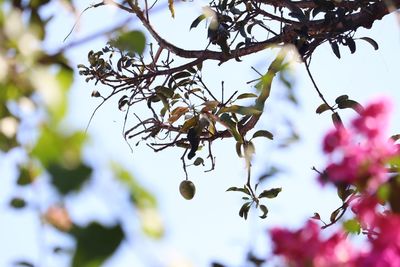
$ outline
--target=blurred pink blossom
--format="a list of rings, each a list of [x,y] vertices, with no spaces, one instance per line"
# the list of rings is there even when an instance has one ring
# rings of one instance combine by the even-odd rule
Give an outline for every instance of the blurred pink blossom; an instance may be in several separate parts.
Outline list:
[[[343,232],[337,232],[327,239],[323,239],[321,236],[321,229],[314,221],[308,221],[304,227],[296,231],[292,231],[284,229],[278,228],[271,230],[271,236],[274,243],[274,254],[281,256],[285,259],[289,266],[302,267],[314,266],[335,267],[350,267],[355,266],[355,260],[357,255],[350,244],[347,240]]]
[[[349,128],[339,127],[332,130],[325,136],[323,143],[323,151],[329,155],[329,162],[324,174],[320,179],[323,183],[327,181],[337,184],[350,184],[357,185],[362,190],[366,189],[371,192],[375,191],[378,187],[388,179],[386,169],[386,165],[389,159],[398,154],[398,147],[386,134],[389,118],[389,113],[391,109],[391,102],[386,98],[381,98],[371,103],[361,110],[359,116],[353,120]]]
[[[372,225],[370,237],[371,248],[369,252],[359,256],[357,262],[357,266],[374,267],[396,267],[400,266],[400,218],[399,214],[387,213],[379,214],[374,218],[374,224]]]

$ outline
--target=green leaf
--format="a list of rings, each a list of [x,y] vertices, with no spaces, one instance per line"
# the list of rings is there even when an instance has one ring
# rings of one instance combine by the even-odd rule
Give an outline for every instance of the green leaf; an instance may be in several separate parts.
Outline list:
[[[181,71],[183,72],[179,72],[172,76],[173,77],[172,80],[176,80],[192,76],[192,73],[191,73],[187,71]]]
[[[67,93],[71,86],[72,86],[74,75],[73,70],[69,68],[63,67],[62,69],[61,67],[55,77],[57,81],[62,94],[61,99],[63,100],[59,101],[56,105],[50,105],[50,111],[53,116],[52,115],[52,120],[57,123],[61,121],[64,117],[66,113],[68,104],[67,101],[68,98]],[[53,89],[56,90],[56,88]]]
[[[342,95],[340,96],[335,99],[335,103],[338,104],[339,104],[349,99],[348,95]]]
[[[40,161],[45,167],[51,163],[58,162],[62,162],[68,164],[72,161],[74,163],[80,160],[82,146],[86,138],[85,132],[76,132],[67,136],[62,133],[57,132],[55,128],[46,125],[41,128],[41,132],[38,140],[36,144],[31,153],[31,157],[37,157]]]
[[[352,54],[355,53],[356,49],[356,44],[354,40],[352,39],[354,38],[348,37],[350,38],[346,38],[346,45],[349,47],[350,51]]]
[[[273,134],[270,132],[266,130],[258,130],[258,131],[254,133],[252,139],[255,138],[259,137],[263,137],[267,138],[271,140],[273,140]]]
[[[266,171],[261,175],[260,176],[258,179],[258,183],[259,183],[270,177],[271,177],[280,172],[281,170],[274,166],[272,166],[268,168],[267,171]]]
[[[206,16],[202,14],[203,15],[201,15],[194,20],[190,26],[190,30],[193,28],[197,27],[200,22],[206,18]]]
[[[273,189],[265,190],[261,193],[260,194],[258,197],[259,198],[272,198],[270,199],[277,197],[278,195],[282,190],[282,188],[271,188]]]
[[[88,167],[82,163],[81,164],[71,169],[64,166],[60,164],[52,164],[48,167],[48,171],[51,176],[52,183],[55,187],[61,194],[65,195],[73,191],[78,191],[86,181],[88,181],[92,172],[92,168]]]
[[[225,113],[220,116],[220,119],[222,123],[223,123],[225,127],[227,127],[229,131],[235,139],[238,143],[239,142],[243,143],[243,139],[239,132],[237,128],[237,124],[232,120],[230,115],[226,113]]]
[[[203,165],[204,167],[204,162],[203,158],[199,157],[197,157],[194,162],[193,164],[196,166]]]
[[[242,142],[236,142],[236,150],[237,154],[241,159],[243,156],[241,150],[241,148],[243,144]]]
[[[220,9],[221,10],[225,10],[227,8],[227,4],[228,0],[222,0],[222,3],[221,1],[219,5]]]
[[[226,190],[227,192],[230,191],[240,192],[244,193],[248,195],[250,195],[250,192],[247,188],[243,187],[245,188],[231,187]]]
[[[262,111],[255,107],[248,107],[236,105],[232,105],[230,106],[221,108],[220,113],[232,112],[233,113],[244,115],[259,115],[263,112]]]
[[[337,57],[338,58],[340,59],[341,58],[340,53],[339,47],[337,43],[338,42],[330,42],[330,43],[332,50]]]
[[[180,130],[180,132],[186,132],[191,128],[195,126],[198,122],[198,116],[195,116],[185,121]]]
[[[150,208],[154,208],[157,206],[157,202],[154,196],[148,191],[139,184],[133,176],[128,171],[118,164],[112,164],[112,169],[114,173],[116,178],[120,181],[125,184],[130,191],[131,198],[133,202],[139,209]]]
[[[242,93],[244,94],[240,94],[237,98],[238,99],[253,98],[258,96],[257,95],[253,93]]]
[[[10,206],[16,209],[21,209],[25,207],[26,205],[26,201],[24,199],[16,197],[17,198],[13,198],[10,202]]]
[[[15,263],[14,261],[13,266],[20,267],[35,267],[35,265],[29,262],[25,261],[18,261],[16,262]]]
[[[4,152],[8,152],[11,149],[17,146],[19,146],[19,144],[16,139],[16,135],[9,137],[5,135],[0,131],[0,150]]]
[[[97,97],[95,98],[100,97],[101,97],[101,95],[97,90],[93,90],[95,91],[92,91],[91,96],[93,97]]]
[[[332,117],[332,119],[333,123],[336,128],[343,127],[343,124],[339,115],[337,112],[334,112],[331,117]]]
[[[124,107],[129,103],[129,97],[126,95],[125,95],[121,97],[118,102],[118,106],[119,110],[124,111]]]
[[[165,97],[163,93],[156,93],[157,98],[163,103],[163,106],[165,111],[168,110],[169,112],[170,107],[169,103],[166,97]],[[166,114],[164,113],[162,116],[163,116]]]
[[[329,105],[328,105],[324,103],[319,106],[318,107],[316,110],[316,113],[319,114],[320,114],[330,109]]]
[[[337,193],[339,197],[342,201],[345,201],[350,195],[354,193],[354,189],[348,188],[348,186],[338,186],[337,191]]]
[[[247,202],[243,204],[239,211],[239,216],[245,219],[246,221],[247,219],[249,210],[251,206],[252,202]]]
[[[261,216],[258,216],[262,219],[265,219],[267,216],[268,212],[268,208],[264,205],[260,205],[259,207],[262,212],[263,212]]]
[[[146,40],[145,35],[140,31],[128,31],[130,32],[125,32],[121,33],[118,37],[113,40],[110,41],[110,45],[121,50],[122,51],[126,51],[132,53],[137,53],[142,54],[145,48]]]
[[[22,168],[21,167],[19,176],[17,180],[17,184],[23,186],[31,184],[33,180],[32,180],[28,170],[26,168]]]
[[[36,166],[34,166],[31,162],[30,164],[24,165],[20,167],[19,172],[19,176],[17,180],[17,184],[21,186],[30,185],[35,179],[39,173],[39,171]]]
[[[343,227],[346,232],[356,234],[360,234],[361,230],[361,227],[359,222],[355,219],[351,219],[349,220],[348,220],[343,223]]]
[[[360,114],[364,109],[362,105],[355,101],[348,99],[350,100],[346,100],[339,103],[338,106],[341,109],[351,108],[352,109],[358,113]]]
[[[394,177],[392,177],[389,181],[389,188],[385,191],[389,191],[388,194],[388,201],[392,212],[397,214],[400,213],[400,203],[399,199],[400,193],[400,179],[398,175]],[[380,193],[383,195],[385,194]]]
[[[96,222],[93,222],[84,228],[78,227],[70,231],[76,240],[76,249],[72,261],[72,267],[94,267],[101,266],[107,258],[111,256],[116,250],[124,238],[124,233],[121,226],[119,224],[109,227],[104,226]]]
[[[379,46],[377,42],[371,38],[367,37],[360,37],[362,38],[358,38],[365,41],[372,45],[375,50],[378,50],[379,48]]]
[[[256,100],[255,106],[262,112],[264,109],[265,102],[268,98],[270,94],[272,82],[276,74],[284,69],[286,65],[285,66],[284,61],[286,54],[285,49],[281,49],[279,53],[275,59],[270,65],[266,74],[263,75],[260,80],[256,85],[256,89],[260,91],[260,93]]]
[[[288,15],[294,18],[296,18],[301,22],[303,22],[307,20],[307,18],[303,12],[301,8],[297,7],[297,5],[290,5],[291,11]]]
[[[389,184],[384,184],[380,186],[377,191],[377,195],[378,199],[384,203],[385,202],[389,199],[391,193],[391,189]]]
[[[332,212],[330,218],[330,222],[334,222],[336,221],[340,211],[340,209],[336,209],[336,210]]]

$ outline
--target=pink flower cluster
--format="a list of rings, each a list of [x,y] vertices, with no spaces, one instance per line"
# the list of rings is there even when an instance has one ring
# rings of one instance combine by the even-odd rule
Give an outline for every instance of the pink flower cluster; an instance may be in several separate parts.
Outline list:
[[[400,216],[396,214],[390,213],[388,214],[379,214],[374,219],[374,223],[370,231],[369,236],[370,249],[368,253],[365,253],[359,256],[357,260],[357,266],[370,267],[395,267],[400,266]]]
[[[302,267],[396,267],[400,266],[400,216],[393,214],[385,214],[376,217],[374,232],[370,237],[367,250],[356,250],[347,239],[343,231],[338,231],[326,239],[322,238],[321,230],[316,223],[310,221],[301,229],[294,231],[278,228],[272,229],[271,234],[272,240],[274,244],[274,254],[283,257],[287,265],[285,266]]]
[[[378,197],[377,189],[384,184],[392,190],[386,166],[392,157],[399,157],[399,149],[385,134],[388,122],[388,115],[391,108],[390,102],[386,99],[381,99],[366,106],[364,110],[360,111],[360,116],[353,120],[349,128],[339,127],[329,132],[326,136],[323,143],[323,151],[329,155],[329,164],[319,179],[324,183],[331,182],[336,185],[351,185],[356,187],[358,193],[352,195],[346,200],[360,225],[362,230],[368,237],[364,250],[355,249],[348,240],[344,231],[340,230],[327,238],[323,238],[320,227],[314,221],[308,221],[306,225],[300,229],[295,231],[280,228],[276,228],[271,231],[271,235],[274,246],[273,253],[284,258],[288,266],[303,267],[400,267],[400,214],[390,210],[384,210],[385,200]],[[394,201],[392,193],[390,201]]]
[[[279,255],[284,257],[288,266],[301,267],[315,266],[332,267],[348,267],[353,266],[354,258],[355,254],[350,244],[346,239],[344,233],[339,232],[326,239],[322,239],[320,227],[314,221],[309,221],[302,229],[295,231],[291,231],[284,229],[276,228],[271,231],[271,238],[275,245],[274,250],[274,255]]]
[[[352,205],[352,211],[355,213],[358,220],[361,224],[362,228],[368,235],[371,248],[370,252],[359,257],[358,261],[360,266],[372,267],[376,266],[380,267],[393,266],[400,266],[400,215],[387,210],[383,212],[379,211],[380,206],[378,201],[374,195],[365,195],[365,194],[360,197],[356,203]]]
[[[391,107],[391,102],[387,99],[383,98],[367,105],[364,109],[360,111],[360,116],[353,120],[349,128],[345,128],[340,126],[335,129],[330,131],[325,137],[323,143],[323,150],[329,157],[330,162],[320,180],[324,182],[330,181],[336,184],[348,184],[357,185],[361,190],[366,189],[370,191],[376,190],[380,184],[384,183],[387,179],[387,174],[386,167],[387,161],[398,153],[397,147],[392,140],[388,139],[386,133]]]

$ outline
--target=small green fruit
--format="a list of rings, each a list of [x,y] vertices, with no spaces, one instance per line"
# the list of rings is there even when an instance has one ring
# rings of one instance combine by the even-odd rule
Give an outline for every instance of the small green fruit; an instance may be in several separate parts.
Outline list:
[[[192,182],[188,180],[185,180],[181,182],[179,188],[180,193],[185,199],[190,200],[194,197],[196,189],[194,184]]]

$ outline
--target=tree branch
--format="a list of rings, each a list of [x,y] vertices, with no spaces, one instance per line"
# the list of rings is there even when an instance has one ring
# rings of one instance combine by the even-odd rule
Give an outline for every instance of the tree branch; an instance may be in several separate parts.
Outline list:
[[[291,21],[292,25],[286,26],[281,34],[260,42],[252,43],[242,48],[235,50],[228,54],[227,53],[207,50],[189,50],[183,49],[172,44],[160,36],[150,24],[141,10],[136,6],[131,5],[131,8],[115,4],[126,12],[134,13],[148,31],[161,47],[182,58],[196,58],[202,61],[209,60],[216,60],[223,62],[230,60],[236,57],[241,57],[258,52],[270,47],[289,43],[293,43],[294,38],[296,38],[301,27],[307,27],[310,38],[322,38],[326,37],[326,33],[334,33],[339,34],[344,33],[350,30],[354,30],[360,27],[371,28],[374,21],[382,19],[382,17],[393,11],[393,8],[400,8],[400,0],[393,0],[391,7],[388,7],[385,2],[377,2],[371,5],[367,8],[363,8],[357,13],[345,16],[342,20],[335,20],[328,24],[324,19],[308,21],[303,23]],[[306,1],[292,2],[287,0],[283,1],[273,0],[265,3],[272,6],[289,8],[292,4],[302,8],[312,8],[316,6],[313,1]],[[355,3],[345,1],[338,5],[355,8]],[[351,23],[343,23],[344,20]]]

